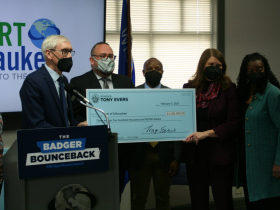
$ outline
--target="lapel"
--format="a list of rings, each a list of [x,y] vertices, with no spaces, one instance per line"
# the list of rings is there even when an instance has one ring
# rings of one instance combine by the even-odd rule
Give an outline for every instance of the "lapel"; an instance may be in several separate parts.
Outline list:
[[[45,79],[48,86],[52,94],[52,96],[55,102],[60,113],[62,118],[64,118],[63,113],[63,112],[60,100],[58,96],[58,95],[54,82],[49,73],[45,67],[44,65],[42,68],[42,72],[44,79]]]
[[[114,88],[115,89],[119,88],[123,88],[123,86],[119,83],[122,82],[118,79],[116,79],[116,74],[112,73],[111,77],[112,76],[113,89]]]
[[[70,123],[70,125],[74,126],[74,118],[73,113],[72,109],[73,111],[72,106],[71,96],[68,92],[67,94],[67,98],[68,108],[67,110],[68,114],[68,119]]]
[[[221,87],[216,98],[210,101],[208,111],[208,119],[210,119],[210,113],[211,113],[213,108],[214,108],[217,101],[220,103],[221,103],[225,100],[222,100],[223,97],[221,97],[221,94],[223,94],[222,91],[223,91]]]
[[[139,85],[138,87],[135,87],[141,89],[145,88],[145,83],[141,84],[143,85]]]
[[[99,81],[98,80],[96,76],[93,71],[92,69],[91,72],[90,71],[88,82],[89,80],[89,87],[95,89],[100,89],[102,88]]]

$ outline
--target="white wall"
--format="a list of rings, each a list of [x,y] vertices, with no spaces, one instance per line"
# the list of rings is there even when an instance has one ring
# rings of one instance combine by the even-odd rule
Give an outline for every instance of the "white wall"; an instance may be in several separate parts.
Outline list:
[[[279,13],[280,4],[280,0],[225,0],[225,56],[228,67],[228,74],[233,81],[236,81],[242,60],[246,55],[254,52],[258,52],[263,55],[265,55],[268,60],[272,70],[278,79],[280,79],[280,67],[278,63],[280,51],[280,11]]]

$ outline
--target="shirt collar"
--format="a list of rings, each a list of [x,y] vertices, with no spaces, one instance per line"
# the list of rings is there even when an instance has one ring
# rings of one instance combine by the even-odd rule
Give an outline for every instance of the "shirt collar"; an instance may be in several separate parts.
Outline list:
[[[47,64],[44,64],[47,70],[52,78],[54,82],[56,82],[60,76],[59,74],[49,67],[48,68]],[[62,75],[61,75],[62,77],[64,76]]]
[[[101,78],[104,78],[100,76],[93,71],[99,81]],[[111,75],[107,77],[111,82],[112,80],[112,75]]]
[[[157,86],[153,88],[149,87],[145,82],[145,89],[160,89],[161,87],[161,83]]]
[[[257,93],[255,96],[261,100],[263,99],[265,93],[263,94]],[[271,84],[269,81],[266,86],[265,91],[266,93],[266,91],[271,85]]]

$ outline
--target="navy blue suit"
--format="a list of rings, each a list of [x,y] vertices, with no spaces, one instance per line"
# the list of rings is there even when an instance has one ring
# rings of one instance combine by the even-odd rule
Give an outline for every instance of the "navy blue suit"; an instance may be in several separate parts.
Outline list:
[[[20,91],[20,95],[22,104],[22,129],[48,128],[55,127],[65,127],[65,123],[63,114],[63,110],[58,94],[56,87],[52,78],[47,70],[44,65],[43,66],[27,76],[24,82]],[[68,111],[68,115],[69,121],[71,126],[76,126],[77,122],[74,118],[72,109],[72,105],[69,94],[67,94]],[[63,75],[64,83],[68,84],[67,78]]]

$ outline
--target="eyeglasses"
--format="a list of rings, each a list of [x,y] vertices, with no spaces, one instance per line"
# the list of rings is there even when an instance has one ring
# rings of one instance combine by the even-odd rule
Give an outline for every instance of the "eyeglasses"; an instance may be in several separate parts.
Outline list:
[[[91,56],[96,56],[100,57],[102,61],[105,61],[109,58],[115,60],[117,56],[111,54],[106,57],[106,55],[93,55]]]
[[[68,50],[64,50],[66,49],[61,50],[49,49],[52,51],[60,51],[63,56],[67,56],[70,52],[71,56],[74,56],[75,52],[76,51]]]

